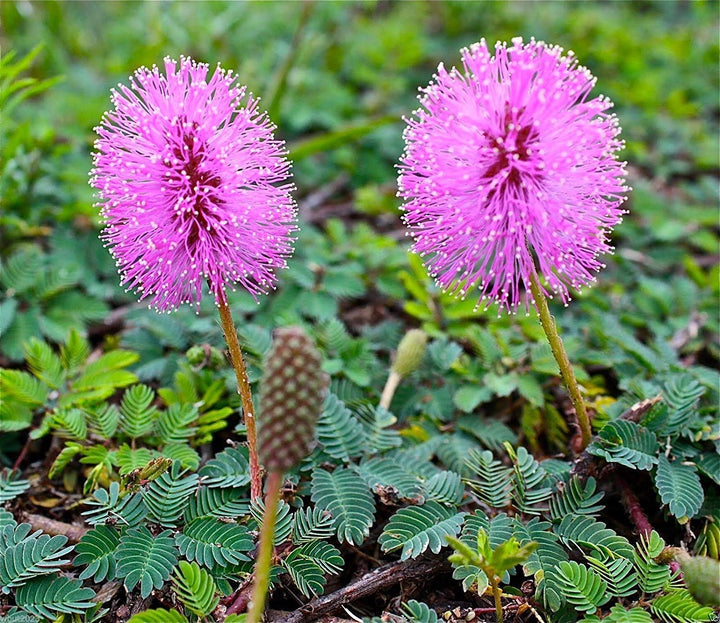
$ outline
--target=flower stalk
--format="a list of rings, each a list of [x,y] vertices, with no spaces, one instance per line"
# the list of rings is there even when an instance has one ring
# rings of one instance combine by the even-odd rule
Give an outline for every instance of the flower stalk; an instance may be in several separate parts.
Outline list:
[[[273,545],[277,507],[279,501],[283,476],[282,472],[272,470],[267,476],[265,506],[260,536],[258,554],[255,565],[253,593],[248,613],[247,623],[259,623],[262,619],[268,587],[274,547]]]
[[[559,366],[562,377],[567,388],[574,406],[581,433],[582,451],[589,444],[592,436],[590,422],[581,393],[554,319],[549,310],[547,299],[535,273],[530,273],[530,288],[539,316],[540,322],[548,340],[553,354]]]
[[[249,455],[251,499],[256,499],[262,496],[262,484],[257,449],[257,439],[254,409],[250,385],[237,333],[227,301],[223,296],[218,306],[223,332],[227,343],[232,365],[235,371],[242,408],[248,443]]]

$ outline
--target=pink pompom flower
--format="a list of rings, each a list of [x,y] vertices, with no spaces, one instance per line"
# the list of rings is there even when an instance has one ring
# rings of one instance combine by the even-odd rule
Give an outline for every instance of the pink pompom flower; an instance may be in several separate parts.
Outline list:
[[[522,289],[529,293],[531,278],[544,277],[548,294],[557,294],[565,304],[569,299],[568,286],[577,289],[594,281],[596,272],[603,266],[598,257],[613,250],[608,241],[611,228],[623,219],[625,164],[615,155],[623,147],[617,117],[607,112],[613,105],[606,97],[588,97],[596,81],[587,69],[579,65],[571,52],[533,40],[526,44],[517,37],[510,47],[498,42],[492,56],[484,40],[462,51],[463,70],[446,70],[441,63],[433,80],[420,94],[421,106],[408,121],[404,134],[406,146],[399,169],[399,195],[403,200],[404,219],[414,239],[413,250],[423,257],[428,270],[442,288],[464,297],[473,287],[480,291],[480,301],[515,311],[520,304]],[[525,296],[526,309],[533,297]]]
[[[124,284],[160,311],[169,311],[184,303],[199,305],[204,282],[208,285],[218,305],[226,303],[226,291],[238,283],[255,297],[268,291],[276,281],[275,270],[284,267],[293,250],[296,210],[291,194],[290,167],[282,141],[274,139],[274,127],[251,94],[243,106],[246,88],[235,84],[236,76],[218,67],[208,77],[209,66],[181,56],[180,63],[166,57],[163,74],[158,67],[138,69],[129,80],[130,86],[120,85],[112,93],[113,110],[105,113],[97,131],[91,185],[97,190],[105,227],[101,236],[115,258]]]

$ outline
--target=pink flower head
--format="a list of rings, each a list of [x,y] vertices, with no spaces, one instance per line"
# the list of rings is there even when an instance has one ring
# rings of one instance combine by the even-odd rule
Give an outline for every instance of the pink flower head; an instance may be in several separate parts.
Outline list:
[[[206,281],[218,304],[225,302],[226,288],[239,284],[255,296],[266,292],[277,281],[273,271],[284,266],[293,249],[296,212],[291,194],[290,169],[282,141],[273,139],[273,125],[252,97],[241,107],[246,88],[235,85],[236,76],[217,67],[208,79],[208,66],[181,56],[180,64],[166,57],[164,75],[157,67],[137,69],[128,86],[120,84],[111,97],[115,109],[105,114],[97,131],[91,183],[98,191],[105,227],[101,236],[117,261],[123,284],[138,291],[141,299],[150,298],[150,304],[160,310],[173,310],[183,303],[199,304],[203,285]]]
[[[471,288],[478,288],[482,300],[515,311],[521,300],[521,283],[528,292],[531,275],[543,276],[548,288],[566,303],[569,299],[568,285],[577,289],[594,281],[596,272],[604,266],[597,257],[613,250],[607,241],[611,228],[623,219],[625,163],[617,161],[616,152],[623,147],[617,117],[606,112],[613,104],[605,97],[588,98],[596,80],[572,55],[562,56],[562,49],[531,40],[527,45],[518,37],[509,48],[498,42],[492,57],[484,40],[462,51],[463,72],[440,65],[432,83],[420,95],[421,107],[405,128],[406,149],[400,164],[399,194],[404,200],[404,219],[414,240],[413,250],[424,257],[428,270],[442,288],[464,297]]]

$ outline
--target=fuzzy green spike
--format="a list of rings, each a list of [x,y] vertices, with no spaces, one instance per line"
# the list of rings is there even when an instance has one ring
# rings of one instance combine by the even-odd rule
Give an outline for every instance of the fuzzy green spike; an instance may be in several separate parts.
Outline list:
[[[421,363],[425,353],[428,337],[426,333],[419,329],[412,329],[407,332],[399,343],[396,356],[391,369],[401,377],[405,377],[417,369]]]
[[[269,471],[286,472],[309,453],[314,439],[315,425],[322,408],[328,385],[327,375],[321,370],[321,356],[304,330],[298,327],[276,329],[271,349],[266,359],[262,380],[258,418],[258,452],[261,464]]]
[[[685,582],[692,596],[701,604],[720,608],[720,562],[711,558],[703,556],[689,557],[691,556],[678,556]]]

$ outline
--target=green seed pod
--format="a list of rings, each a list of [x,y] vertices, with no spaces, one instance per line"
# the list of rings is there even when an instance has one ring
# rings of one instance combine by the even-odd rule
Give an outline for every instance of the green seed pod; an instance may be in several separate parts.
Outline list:
[[[401,377],[405,377],[417,369],[421,363],[425,353],[428,337],[426,333],[419,329],[412,329],[407,332],[399,343],[396,356],[391,369]]]
[[[258,455],[261,464],[269,471],[287,472],[309,453],[315,436],[315,425],[323,406],[329,379],[321,369],[321,356],[304,330],[298,327],[276,329],[271,349],[266,358],[262,379],[257,424]]]
[[[701,604],[720,608],[720,562],[708,557],[688,557],[681,557],[679,561],[685,582],[692,596]]]

